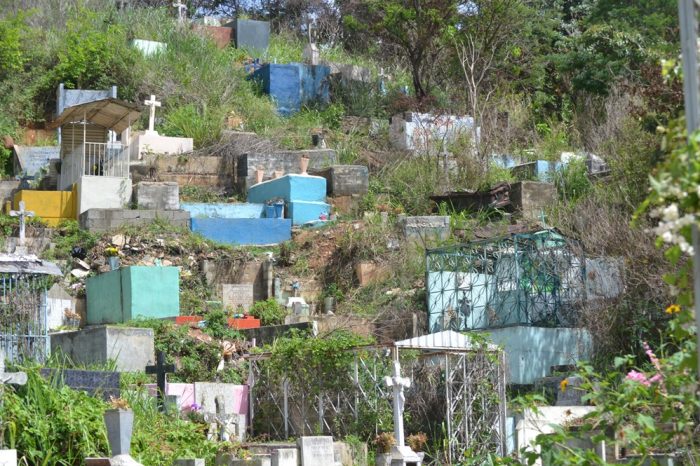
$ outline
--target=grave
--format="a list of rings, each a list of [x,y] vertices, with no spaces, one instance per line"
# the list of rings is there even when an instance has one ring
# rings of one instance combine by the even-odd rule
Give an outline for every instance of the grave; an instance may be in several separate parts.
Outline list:
[[[289,175],[256,184],[248,189],[248,202],[263,203],[273,200],[281,199],[285,201],[286,217],[292,219],[292,225],[298,225],[328,219],[330,212],[330,206],[325,202],[326,192],[326,179],[322,177],[306,175]]]
[[[243,334],[247,341],[251,341],[255,340],[257,346],[261,346],[267,344],[273,344],[275,340],[287,334],[292,329],[297,329],[301,331],[309,331],[314,334],[318,334],[316,322],[312,321],[280,325],[273,325],[256,328],[244,329],[239,330],[241,334]]]
[[[233,28],[229,27],[216,26],[212,26],[204,24],[192,24],[192,30],[198,33],[202,36],[211,39],[218,49],[224,49],[231,45],[233,38]]]
[[[585,404],[582,399],[586,393],[581,387],[584,381],[581,377],[575,376],[570,376],[565,378],[563,383],[559,385],[557,392],[556,406],[584,406]]]
[[[269,48],[270,24],[268,21],[259,21],[247,19],[237,19],[224,25],[233,29],[233,37],[236,48],[241,48],[246,49],[256,54],[264,53]]]
[[[456,141],[458,137],[463,136],[473,139],[473,134],[474,119],[470,116],[436,115],[425,113],[406,112],[393,116],[390,121],[390,140],[395,147],[402,150],[413,151],[419,154],[434,153],[438,150],[438,146],[445,145]],[[478,134],[481,128],[476,128]]]
[[[69,387],[74,390],[83,391],[94,397],[99,397],[108,402],[112,398],[120,398],[120,393],[121,373],[117,372],[65,369],[41,368],[40,373],[44,378],[59,386],[64,385]]]
[[[76,191],[45,191],[21,190],[14,194],[13,205],[13,209],[19,209],[19,203],[24,202],[27,209],[32,211],[50,226],[54,227],[64,220],[73,220],[77,219],[76,210],[77,195]]]
[[[557,198],[557,191],[554,184],[530,181],[522,181],[514,183],[510,186],[510,201],[514,212],[524,219],[538,221],[542,219],[543,212],[554,204]]]
[[[141,39],[135,39],[131,41],[131,45],[142,53],[146,57],[148,57],[162,53],[164,53],[167,49],[167,44],[160,42]]]
[[[247,313],[253,305],[255,301],[254,296],[253,284],[222,284],[222,299],[225,310],[237,311],[240,307]]]
[[[117,87],[113,85],[110,89],[102,90],[70,89],[66,89],[64,83],[60,83],[57,90],[56,111],[56,115],[60,115],[66,108],[76,106],[87,103],[110,98],[117,98]]]
[[[424,243],[434,241],[444,241],[448,239],[451,233],[450,216],[416,216],[414,217],[404,217],[399,220],[399,224],[405,238],[408,240]]]
[[[554,181],[556,174],[561,170],[564,165],[562,162],[552,162],[544,160],[535,160],[537,161],[528,162],[511,167],[510,170],[514,177],[519,180],[528,180],[544,182],[546,183]]]
[[[167,373],[175,372],[175,368],[174,364],[166,364],[165,359],[165,355],[163,351],[158,351],[156,357],[156,363],[153,365],[149,365],[145,367],[146,374],[151,374],[156,375],[156,392],[159,411],[164,412],[165,410],[166,387],[167,379]]]
[[[363,195],[367,193],[369,182],[369,172],[367,166],[357,165],[334,165],[321,171],[313,171],[311,174],[324,177],[327,181],[327,195],[332,196],[342,196]]]
[[[19,175],[38,179],[49,171],[49,166],[51,162],[60,160],[60,146],[49,146],[35,147],[15,145],[13,148],[14,156],[13,162],[15,175]]]
[[[74,303],[72,298],[59,283],[54,283],[48,292],[46,304],[47,308],[47,327],[49,331],[54,330],[66,326],[76,327],[80,324],[80,320],[76,313]]]
[[[278,113],[284,116],[289,116],[301,110],[302,106],[311,105],[326,104],[330,101],[329,92],[329,85],[330,67],[322,65],[313,65],[301,63],[292,63],[288,64],[266,64],[252,74],[252,78],[260,83],[264,93],[272,97],[277,107]]]
[[[148,225],[157,220],[162,221],[166,221],[175,227],[184,228],[189,228],[190,224],[190,216],[189,212],[182,210],[136,210],[119,208],[115,209],[92,208],[87,210],[80,214],[79,221],[81,228],[94,232],[105,232],[118,229],[127,226],[143,226]]]
[[[195,382],[195,402],[200,406],[206,422],[210,424],[209,438],[226,441],[230,439],[235,439],[239,441],[244,441],[247,427],[248,407],[248,386],[231,384],[202,382]]]
[[[182,203],[180,207],[190,213],[191,218],[211,218],[244,219],[262,218],[264,214],[265,203]]]
[[[240,284],[253,284],[254,300],[264,300],[274,296],[274,265],[272,261],[268,260],[253,260],[243,263],[234,259],[224,258],[219,258],[218,260],[208,259],[200,261],[199,266],[206,279],[208,285],[217,290],[221,289],[220,285],[227,283]]]
[[[331,466],[335,464],[333,445],[333,438],[329,436],[302,436],[296,441],[300,452],[300,462],[301,466]]]
[[[300,159],[304,157],[309,158],[308,171],[320,171],[338,163],[336,151],[329,149],[313,149],[311,150],[274,152],[270,153],[259,152],[242,154],[236,158],[235,187],[242,193],[246,193],[248,189],[257,183],[256,176],[257,169],[263,171],[263,180],[271,179],[275,171],[280,171],[286,174],[301,174]]]
[[[331,62],[324,62],[323,64],[329,67],[331,77],[338,78],[342,84],[353,82],[368,84],[372,83],[372,74],[370,69],[356,65]]]
[[[298,466],[298,450],[293,448],[279,448],[272,451],[271,458],[271,466]]]
[[[112,323],[123,323],[136,318],[163,318],[179,316],[179,268],[170,266],[129,266],[88,278],[86,283],[87,293],[87,321],[89,325]]]
[[[193,150],[193,138],[162,136],[155,129],[155,109],[161,106],[161,102],[157,101],[153,94],[144,103],[150,110],[148,130],[136,133],[126,138],[130,140],[130,158],[132,161],[141,160],[145,153],[159,155],[176,155]]]
[[[134,182],[145,181],[166,181],[175,182],[182,186],[192,185],[228,189],[234,187],[234,165],[232,156],[225,155],[219,156],[189,155],[158,155],[146,153],[140,161],[133,159],[130,168],[130,173]]]
[[[75,364],[88,365],[101,365],[108,364],[112,359],[116,364],[116,370],[123,372],[144,372],[145,366],[154,362],[154,334],[152,329],[108,326],[92,326],[81,330],[55,333],[50,334],[51,353],[62,353],[69,357]]]
[[[186,383],[172,383],[166,381],[164,394],[166,398],[173,397],[175,398],[178,409],[182,412],[188,412],[192,410],[193,405],[195,405],[194,384]],[[146,387],[148,390],[150,395],[155,397],[158,396],[158,389],[157,384],[147,384]]]
[[[600,257],[598,258],[586,258],[585,263],[586,276],[585,280],[586,298],[589,303],[597,303],[604,305],[617,298],[624,292],[624,260],[619,257]]]
[[[148,182],[142,181],[134,185],[134,199],[138,209],[163,210],[180,210],[179,199],[179,187],[177,183],[171,182]]]

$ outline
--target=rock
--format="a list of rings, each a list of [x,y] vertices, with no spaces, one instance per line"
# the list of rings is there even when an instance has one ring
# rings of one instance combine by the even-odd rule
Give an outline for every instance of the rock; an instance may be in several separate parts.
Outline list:
[[[173,264],[173,262],[169,260],[165,259],[162,261],[162,265],[165,266],[172,266]]]
[[[90,270],[90,266],[84,261],[78,258],[76,258],[75,261],[75,263],[81,267],[86,270]]]
[[[87,270],[77,269],[78,268],[71,270],[71,274],[77,278],[82,278],[86,277],[89,273]]]
[[[126,239],[124,235],[118,234],[111,237],[111,244],[119,248],[123,248],[126,244]]]

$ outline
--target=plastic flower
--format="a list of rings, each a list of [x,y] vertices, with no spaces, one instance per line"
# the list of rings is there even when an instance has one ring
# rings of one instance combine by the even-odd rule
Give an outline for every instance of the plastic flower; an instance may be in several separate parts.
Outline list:
[[[565,392],[567,388],[569,383],[568,379],[562,379],[560,383],[560,390],[563,392]]]
[[[638,372],[634,370],[632,370],[627,374],[626,378],[627,380],[631,380],[639,383],[643,385],[647,386],[651,385],[651,383],[648,379],[645,374]]]
[[[666,313],[671,315],[674,314],[679,313],[681,309],[679,305],[675,304],[671,304],[673,305],[668,306],[665,311]]]

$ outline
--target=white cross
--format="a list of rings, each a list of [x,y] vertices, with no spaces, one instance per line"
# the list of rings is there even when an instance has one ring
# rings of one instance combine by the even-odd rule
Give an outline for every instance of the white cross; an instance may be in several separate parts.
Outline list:
[[[25,231],[26,217],[32,217],[36,214],[34,212],[25,210],[25,202],[20,200],[19,205],[19,211],[10,211],[10,216],[19,217],[19,245],[24,247],[25,241]]]
[[[143,101],[145,105],[150,107],[149,124],[149,131],[154,132],[155,115],[155,111],[156,107],[161,107],[161,103],[155,99],[155,95],[151,95],[150,100]]]
[[[0,385],[8,384],[21,385],[25,385],[27,381],[27,374],[24,372],[15,372],[7,373],[4,371],[5,367],[4,362],[5,357],[4,352],[0,349]]]
[[[403,414],[405,399],[403,392],[405,388],[409,388],[411,384],[410,378],[401,377],[400,372],[401,370],[399,361],[395,359],[394,364],[393,376],[385,376],[385,382],[387,386],[393,388],[393,407],[394,433],[397,446],[400,447],[404,446],[404,437]]]
[[[186,4],[180,3],[182,2],[178,0],[178,2],[172,4],[173,7],[177,8],[178,12],[178,20],[183,23],[186,18],[186,12],[187,8]]]

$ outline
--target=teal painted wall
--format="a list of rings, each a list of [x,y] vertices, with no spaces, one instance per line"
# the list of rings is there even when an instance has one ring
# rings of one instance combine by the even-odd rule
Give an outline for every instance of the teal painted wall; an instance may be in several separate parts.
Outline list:
[[[87,323],[91,325],[106,323],[122,323],[129,320],[139,318],[157,318],[174,317],[179,315],[179,271],[177,267],[131,266],[89,278],[87,284]]]

